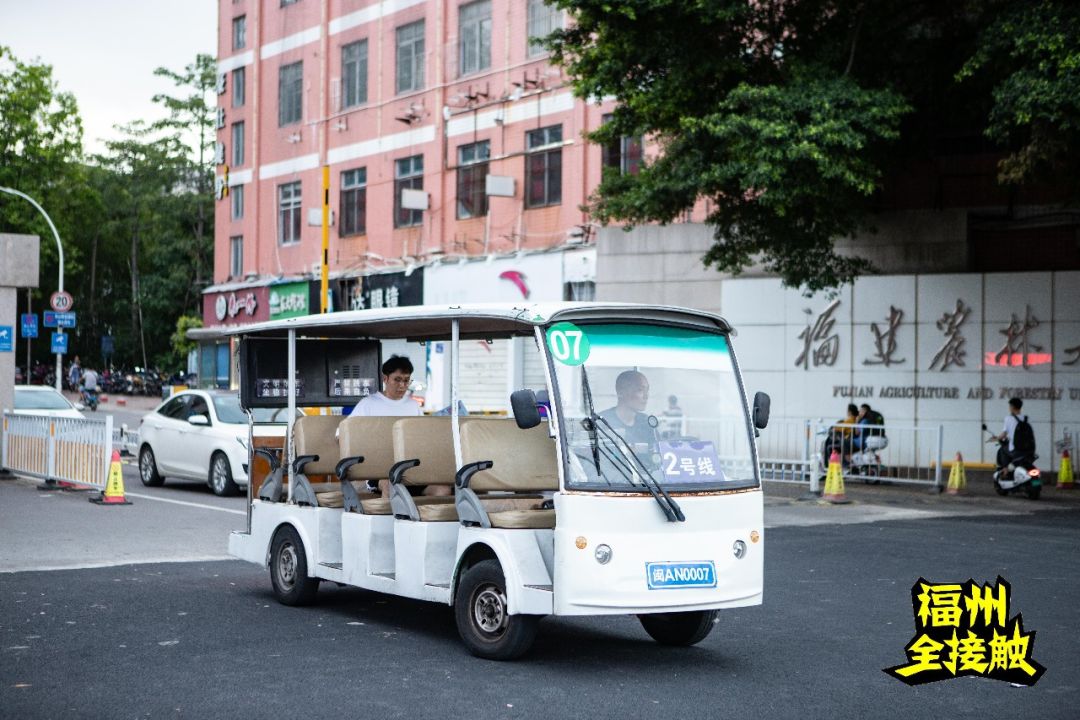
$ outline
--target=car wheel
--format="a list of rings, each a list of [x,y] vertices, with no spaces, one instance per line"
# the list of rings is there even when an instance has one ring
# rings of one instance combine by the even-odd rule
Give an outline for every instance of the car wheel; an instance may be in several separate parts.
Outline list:
[[[1025,492],[1027,497],[1032,500],[1036,500],[1039,499],[1041,492],[1041,485],[1034,485],[1029,482],[1025,488]]]
[[[149,445],[145,445],[140,449],[139,458],[139,470],[140,478],[144,486],[156,487],[163,485],[164,479],[157,470],[155,457],[153,452]]]
[[[475,656],[495,660],[510,660],[522,655],[531,647],[537,631],[540,616],[509,613],[504,576],[498,561],[493,559],[483,561],[467,569],[460,578],[455,595],[455,619],[459,633],[468,650]]]
[[[281,527],[275,534],[272,542],[270,570],[274,594],[279,602],[285,605],[296,606],[311,604],[315,600],[320,579],[308,577],[305,550],[300,536],[292,526],[287,525]]]
[[[660,644],[676,646],[691,646],[701,641],[711,633],[717,613],[716,609],[707,611],[696,611],[665,613],[643,614],[638,616],[640,622],[647,633]]]
[[[233,480],[230,464],[226,455],[220,452],[216,452],[211,459],[209,474],[209,484],[214,493],[219,496],[236,496],[240,490]]]

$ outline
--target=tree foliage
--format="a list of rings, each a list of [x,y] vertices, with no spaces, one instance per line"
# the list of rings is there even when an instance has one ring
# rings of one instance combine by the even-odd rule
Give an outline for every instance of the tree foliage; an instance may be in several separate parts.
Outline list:
[[[106,152],[86,158],[81,147],[81,123],[73,96],[58,91],[48,64],[19,62],[0,47],[0,182],[35,197],[57,224],[65,249],[65,287],[75,298],[79,321],[70,352],[80,354],[86,364],[99,364],[102,335],[114,338],[113,365],[179,368],[185,360],[171,340],[180,316],[201,316],[201,290],[211,275],[213,234],[211,145],[213,140],[213,59],[202,54],[181,73],[160,69],[156,72],[177,84],[176,95],[162,94],[153,99],[169,111],[165,120],[153,124],[137,118],[120,128],[122,137],[106,143]],[[38,234],[42,239],[41,288],[35,293],[37,310],[56,287],[56,256],[50,231],[35,210],[23,200],[0,194],[0,231]],[[48,342],[37,341],[33,350],[40,360],[48,353]]]
[[[590,202],[590,211],[602,222],[672,222],[703,201],[715,240],[704,261],[720,270],[737,274],[752,263],[761,263],[788,284],[814,290],[847,282],[872,268],[864,259],[837,255],[833,241],[872,230],[874,203],[888,177],[909,161],[934,155],[942,137],[984,130],[1000,143],[1028,140],[1016,153],[1046,160],[1064,145],[1076,148],[1075,136],[1064,136],[1061,115],[1076,121],[1076,12],[1062,0],[1043,0],[1034,7],[1021,0],[965,0],[953,3],[913,0],[554,0],[553,4],[571,13],[571,23],[546,40],[555,61],[566,68],[579,96],[615,99],[614,118],[588,137],[605,145],[623,136],[645,136],[656,144],[659,152],[632,176],[608,169]],[[1027,169],[1006,175],[1012,181],[1027,179]],[[1034,81],[1055,78],[1051,88]]]

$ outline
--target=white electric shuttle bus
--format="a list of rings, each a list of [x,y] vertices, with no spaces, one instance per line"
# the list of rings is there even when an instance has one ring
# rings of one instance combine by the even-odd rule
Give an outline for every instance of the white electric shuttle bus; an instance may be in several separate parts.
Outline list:
[[[268,568],[277,600],[291,606],[314,601],[321,580],[453,606],[460,636],[473,655],[508,660],[528,651],[542,616],[635,614],[649,635],[662,644],[690,645],[707,637],[721,609],[761,604],[763,589],[763,506],[754,435],[768,421],[769,397],[761,392],[748,401],[731,344],[732,329],[720,316],[688,309],[600,303],[558,303],[529,305],[426,306],[315,315],[259,324],[239,330],[241,402],[245,408],[289,407],[286,438],[261,437],[258,425],[251,425],[248,527],[230,535],[229,553]],[[318,415],[296,417],[295,407],[349,406],[381,386],[380,368],[392,349],[412,345],[413,353],[446,370],[448,407],[432,415],[405,417]],[[519,374],[511,376],[504,365],[488,376],[490,392],[506,392],[510,413],[470,415],[467,393],[486,377],[475,345],[509,341]]]

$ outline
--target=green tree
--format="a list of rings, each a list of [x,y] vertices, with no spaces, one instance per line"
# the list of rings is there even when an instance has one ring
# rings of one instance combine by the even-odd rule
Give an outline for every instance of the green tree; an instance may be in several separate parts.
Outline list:
[[[957,75],[962,82],[978,75],[987,75],[996,81],[992,90],[994,102],[985,132],[988,137],[1009,148],[1011,152],[999,162],[999,181],[1016,184],[1060,175],[1073,178],[1075,184],[1080,165],[1080,4],[1043,0],[1006,6],[1001,14],[989,22],[981,36],[978,50]]]
[[[671,222],[704,200],[715,241],[704,260],[722,271],[737,273],[758,261],[789,285],[815,290],[843,283],[872,268],[864,259],[837,255],[834,240],[870,230],[882,187],[909,164],[934,157],[943,136],[980,133],[1002,108],[1007,93],[989,91],[998,76],[1020,63],[1041,78],[1047,68],[1018,56],[987,69],[994,71],[959,84],[956,75],[972,58],[971,73],[990,63],[978,58],[994,58],[995,21],[1026,6],[1022,0],[966,0],[954,3],[908,0],[553,0],[553,4],[572,13],[572,24],[547,38],[554,60],[567,69],[577,94],[589,98],[614,98],[618,106],[611,121],[587,136],[605,146],[623,136],[645,136],[656,143],[660,153],[633,176],[606,170],[588,209],[602,222]],[[1044,37],[1048,46],[1066,45],[1075,53],[1076,32],[1066,28],[1067,39]],[[1030,30],[1038,13],[1020,14],[1020,25]],[[1064,12],[1065,0],[1042,0],[1042,5]],[[1058,52],[1062,68],[1070,66],[1072,54]],[[1063,97],[1060,106],[1076,102],[1077,93]],[[1023,112],[1005,112],[1008,117],[1023,120]],[[989,131],[995,140],[1009,133]]]

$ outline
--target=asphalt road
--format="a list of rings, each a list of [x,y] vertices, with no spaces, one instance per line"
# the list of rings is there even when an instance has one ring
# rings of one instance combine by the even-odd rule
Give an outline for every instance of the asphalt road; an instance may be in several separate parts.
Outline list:
[[[895,500],[869,522],[837,523],[870,510],[869,502],[839,508],[770,500],[764,606],[722,613],[713,635],[694,648],[670,649],[653,644],[633,618],[546,619],[532,653],[516,663],[495,663],[471,658],[459,643],[449,608],[325,584],[314,608],[287,608],[273,600],[266,570],[238,561],[183,561],[206,534],[221,552],[225,528],[242,526],[242,516],[196,505],[242,510],[242,499],[219,499],[193,486],[158,489],[164,499],[192,502],[193,506],[135,498],[136,506],[100,508],[71,493],[42,499],[20,482],[0,482],[0,540],[10,549],[13,505],[23,508],[17,522],[42,522],[24,514],[36,505],[95,534],[93,523],[138,523],[117,528],[113,548],[128,548],[131,557],[153,559],[158,549],[146,543],[173,542],[176,562],[0,574],[0,718],[190,717],[202,718],[329,717],[445,717],[670,718],[998,717],[1077,718],[1080,686],[1073,673],[1080,623],[1073,607],[1080,590],[1076,553],[1080,515],[1076,502],[1037,505],[1016,498],[958,504],[946,516]],[[1013,585],[1011,613],[1022,612],[1026,630],[1037,630],[1033,657],[1049,669],[1034,689],[971,677],[911,688],[882,673],[883,668],[902,663],[914,629],[909,587],[921,576],[936,582],[995,579],[1000,574]],[[71,550],[76,537],[54,541]],[[71,502],[96,511],[87,517]]]

